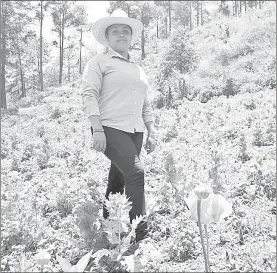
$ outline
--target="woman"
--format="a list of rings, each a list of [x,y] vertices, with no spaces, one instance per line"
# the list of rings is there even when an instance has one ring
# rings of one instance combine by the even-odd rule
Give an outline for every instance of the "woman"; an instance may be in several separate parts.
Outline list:
[[[100,54],[93,57],[87,64],[84,70],[82,84],[82,93],[83,111],[87,116],[91,124],[91,130],[93,137],[93,147],[96,151],[103,152],[111,161],[111,165],[108,178],[108,185],[106,193],[106,198],[112,193],[123,193],[125,186],[125,193],[132,203],[132,208],[130,212],[130,218],[131,222],[136,216],[145,215],[144,176],[144,169],[139,157],[143,141],[143,133],[146,126],[148,133],[147,144],[155,140],[155,133],[153,111],[150,104],[148,96],[148,83],[146,75],[142,68],[135,64],[132,60],[128,51],[131,44],[137,40],[142,30],[143,26],[140,21],[129,17],[122,10],[117,10],[109,17],[103,18],[95,22],[93,29],[93,33],[96,40],[101,44],[107,46],[109,50],[106,54]],[[142,240],[147,234],[147,222],[145,221],[140,223],[136,231],[136,242]],[[108,213],[104,206],[103,214],[104,218],[108,218]]]

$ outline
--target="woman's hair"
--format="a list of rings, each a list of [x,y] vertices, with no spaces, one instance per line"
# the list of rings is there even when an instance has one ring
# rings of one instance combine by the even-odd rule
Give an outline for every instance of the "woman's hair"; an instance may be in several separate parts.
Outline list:
[[[109,28],[113,25],[111,25],[107,27],[105,31],[105,37],[108,37],[108,32]],[[133,33],[132,32],[132,28],[128,25],[126,25],[130,28],[131,32],[131,36]]]

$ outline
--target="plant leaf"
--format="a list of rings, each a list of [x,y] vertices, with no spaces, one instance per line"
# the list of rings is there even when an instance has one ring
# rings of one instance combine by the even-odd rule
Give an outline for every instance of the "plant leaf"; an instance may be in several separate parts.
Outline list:
[[[93,250],[90,251],[90,252],[85,255],[80,259],[76,265],[78,269],[78,272],[83,272],[87,266]]]
[[[94,258],[95,258],[95,264],[99,265],[98,264],[100,259],[104,256],[111,256],[111,255],[110,251],[106,249],[101,249],[103,250],[99,250],[91,256]]]
[[[126,256],[122,257],[125,259],[122,261],[121,260],[121,264],[126,265],[129,271],[132,272],[145,272],[145,269],[140,262],[138,258],[134,255],[128,255],[130,256]]]
[[[64,273],[65,272],[72,272],[71,269],[72,271],[72,266],[70,262],[68,260],[57,255],[56,258],[60,265]]]

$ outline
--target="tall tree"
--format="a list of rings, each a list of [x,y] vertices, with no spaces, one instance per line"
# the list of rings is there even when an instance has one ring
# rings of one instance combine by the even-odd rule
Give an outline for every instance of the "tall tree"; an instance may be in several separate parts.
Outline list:
[[[21,96],[25,96],[25,81],[24,76],[23,65],[24,51],[26,50],[27,44],[26,46],[27,39],[34,35],[34,32],[31,31],[27,32],[27,26],[33,21],[29,14],[31,9],[30,1],[1,1],[1,37],[0,41],[2,52],[1,57],[1,107],[5,109],[7,108],[6,97],[7,82],[8,76],[12,79],[11,73],[7,74],[7,65],[13,70],[18,68],[20,72]],[[17,85],[17,81],[16,84],[12,83],[11,84],[12,87]]]
[[[163,17],[162,8],[158,6],[156,6],[154,10],[154,14],[156,21],[156,37],[159,38],[159,30],[160,32],[159,27],[161,26],[159,26],[161,18]]]
[[[190,13],[190,18],[189,23],[190,21],[190,29],[191,31],[193,27],[192,24],[192,1],[189,1]]]
[[[222,1],[220,1],[220,2],[219,12],[221,12],[225,15],[228,16],[230,15],[230,11],[228,3],[228,1],[224,0]]]
[[[39,64],[40,64],[39,69],[39,73],[40,87],[42,92],[43,90],[43,61],[42,63],[43,55],[42,43],[43,35],[43,21],[44,17],[43,10],[43,0],[40,0],[40,60]]]
[[[1,53],[0,68],[0,78],[1,98],[1,108],[7,109],[6,93],[5,78],[6,55],[6,30],[7,12],[6,8],[4,5],[4,1],[0,0],[0,49]]]
[[[79,68],[78,67],[79,74],[82,74],[82,57],[83,37],[83,33],[88,31],[91,29],[91,25],[87,23],[87,17],[88,15],[86,11],[86,7],[82,5],[76,5],[74,9],[74,18],[72,24],[76,27],[78,32],[79,32],[79,56],[78,60]]]
[[[196,1],[196,12],[197,22],[197,26],[199,26],[199,1]]]
[[[172,24],[172,2],[174,1],[154,1],[154,3],[156,6],[160,6],[163,7],[168,14],[168,19],[163,19],[165,20],[166,30],[166,39],[167,37],[167,27],[169,31],[169,33],[171,32]]]
[[[201,20],[201,24],[202,26],[204,22],[203,17],[203,3],[204,2],[200,1],[200,12],[201,10],[200,15]]]
[[[133,4],[129,3],[133,1],[127,1],[121,0],[123,1],[109,1],[110,5],[110,6],[107,11],[110,15],[114,10],[119,9],[120,9],[126,12],[128,16],[129,17],[133,17],[131,13],[131,5]]]
[[[49,7],[51,3],[50,1],[40,0],[38,2],[38,9],[36,10],[36,14],[35,18],[38,19],[40,28],[39,35],[39,77],[39,82],[40,90],[42,91],[44,90],[43,75],[43,33],[43,27],[44,13]]]
[[[189,5],[189,1],[176,1],[175,3],[174,1],[174,6],[172,14],[172,19],[174,23],[175,26],[177,26],[181,25],[185,27],[185,26],[189,26],[190,20],[190,14]]]
[[[59,1],[52,1],[52,10],[51,14],[53,19],[54,25],[53,31],[57,33],[58,35],[59,43],[55,42],[54,44],[58,44],[59,48],[59,83],[61,86],[63,77],[64,52],[65,34],[65,29],[71,26],[74,18],[74,14],[73,7],[75,3],[75,1],[68,1],[63,0]]]
[[[132,1],[132,8],[134,13],[136,14],[135,17],[141,21],[143,25],[143,28],[141,38],[141,57],[143,60],[146,56],[145,47],[145,35],[146,29],[149,24],[152,15],[153,9],[153,8],[152,4],[148,1]]]

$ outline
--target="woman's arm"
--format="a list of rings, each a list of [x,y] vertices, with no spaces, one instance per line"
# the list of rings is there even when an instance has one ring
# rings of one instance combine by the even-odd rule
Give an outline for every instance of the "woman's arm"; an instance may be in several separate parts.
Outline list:
[[[103,129],[100,117],[100,115],[92,115],[88,117],[92,128],[95,130],[93,131],[97,130],[102,131]]]
[[[149,97],[149,85],[147,77],[144,71],[145,70],[142,70],[143,76],[147,85],[148,86],[146,94],[144,101],[142,112],[142,116],[146,127],[148,132],[148,136],[153,135],[155,134],[154,121],[154,115],[153,110]]]
[[[87,64],[84,70],[82,80],[81,89],[82,105],[82,109],[88,118],[93,128],[96,129],[102,130],[102,127],[98,102],[99,102],[100,91],[102,84],[102,74],[99,63],[99,56],[96,56],[90,60]]]

